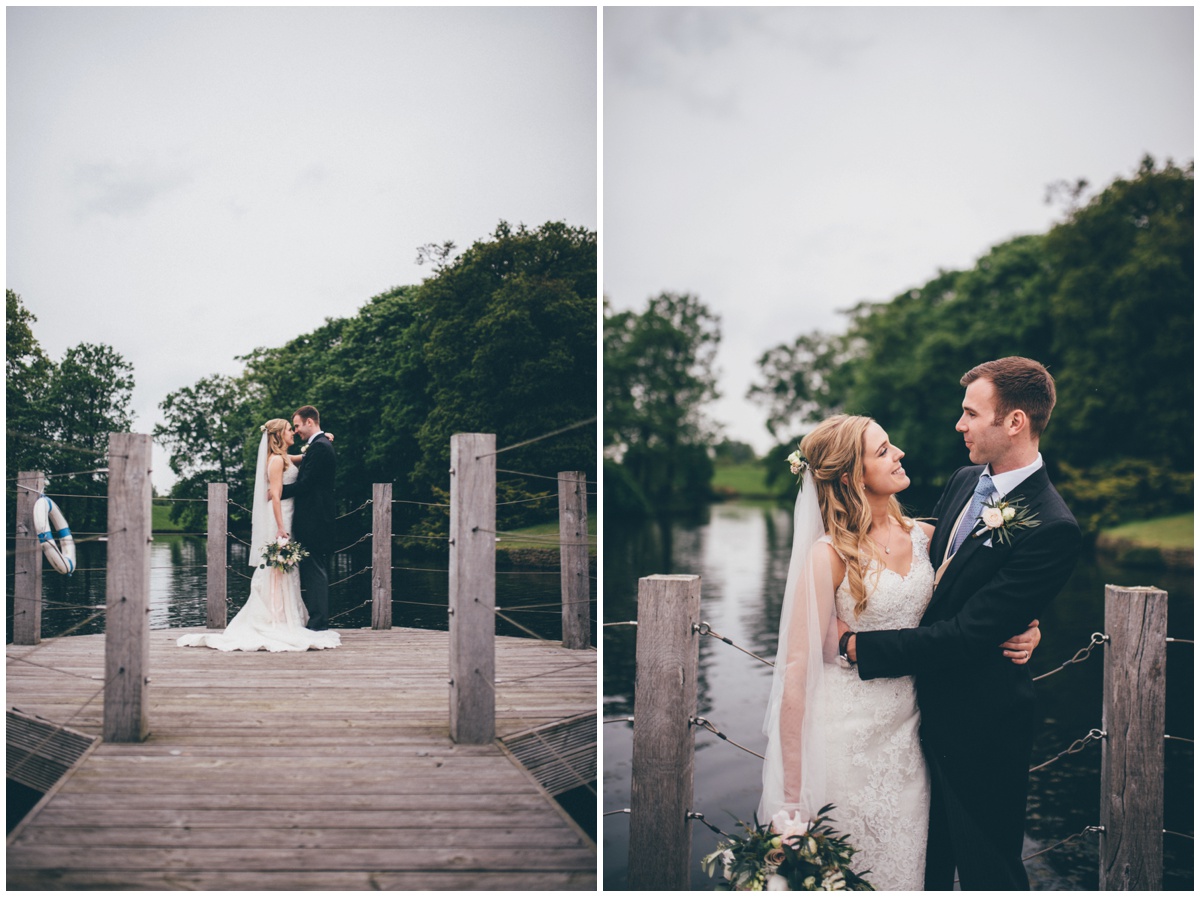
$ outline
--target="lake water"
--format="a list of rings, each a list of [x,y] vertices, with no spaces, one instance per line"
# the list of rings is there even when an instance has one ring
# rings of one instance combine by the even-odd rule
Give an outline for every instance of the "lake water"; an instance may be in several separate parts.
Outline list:
[[[637,578],[652,574],[693,573],[702,576],[701,616],[714,630],[762,657],[774,659],[779,609],[790,552],[791,510],[763,504],[733,503],[714,506],[696,519],[627,527],[607,526],[604,536],[604,622],[636,620]],[[1030,665],[1034,676],[1053,669],[1089,643],[1091,634],[1104,628],[1104,584],[1153,585],[1169,592],[1169,635],[1191,640],[1193,628],[1193,582],[1190,574],[1116,568],[1091,559],[1081,562],[1070,582],[1041,618],[1043,640]],[[714,638],[701,638],[698,690],[699,713],[735,741],[761,754],[765,746],[761,727],[772,669]],[[1048,847],[1099,822],[1099,745],[1094,743],[1032,775],[1025,854]],[[750,819],[758,804],[762,761],[701,729],[696,735],[695,811],[726,832],[734,831],[735,819]],[[1034,765],[1052,757],[1101,724],[1103,650],[1098,648],[1088,660],[1037,683],[1042,726],[1033,751]],[[1034,889],[1093,890],[1098,886],[1098,835],[1087,834],[1027,864]],[[631,627],[604,628],[604,718],[633,716],[635,629]],[[1193,834],[1193,752],[1191,743],[1166,742],[1166,829]],[[1168,644],[1167,734],[1193,739],[1193,646]],[[623,722],[604,725],[604,812],[629,807],[632,726]],[[629,817],[621,813],[603,818],[604,888],[626,889]],[[1189,891],[1193,886],[1193,842],[1170,834],[1164,838],[1164,887]],[[699,859],[714,848],[719,837],[699,823],[692,824],[693,890],[713,887],[700,868]]]
[[[152,630],[206,625],[207,544],[204,538],[156,535],[151,546],[150,623]],[[71,630],[77,635],[104,632],[103,615],[84,623],[104,607],[107,545],[99,542],[79,542],[76,573],[69,577],[58,575],[46,565],[43,572],[43,638],[50,638]],[[405,558],[397,552],[393,558],[393,626],[440,630],[448,629],[448,578],[446,557],[434,555]],[[496,570],[496,607],[539,607],[505,613],[542,638],[561,642],[560,575],[556,569]],[[362,543],[349,551],[337,553],[330,563],[330,612],[332,628],[344,629],[370,627],[370,543]],[[233,541],[228,552],[231,569],[227,571],[228,619],[232,618],[248,597],[251,569],[247,563],[248,547]],[[10,554],[7,582],[7,642],[12,640],[12,571]],[[497,635],[532,637],[521,628],[497,616]],[[595,641],[595,615],[593,611],[593,645]]]

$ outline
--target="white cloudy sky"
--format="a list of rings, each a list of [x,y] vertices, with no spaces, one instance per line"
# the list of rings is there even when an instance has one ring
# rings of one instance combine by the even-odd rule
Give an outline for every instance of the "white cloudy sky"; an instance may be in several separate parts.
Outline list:
[[[886,300],[946,269],[970,267],[988,248],[1017,234],[1044,232],[1062,213],[1044,202],[1047,184],[1084,177],[1096,188],[1134,172],[1145,153],[1184,164],[1193,158],[1193,10],[1189,8],[801,8],[797,9],[609,8],[604,11],[604,293],[617,308],[638,307],[659,291],[693,292],[722,317],[722,400],[711,409],[730,437],[768,448],[763,412],[743,399],[762,351],[812,329],[843,330],[842,310],[862,300]]]
[[[7,8],[7,283],[38,318],[33,332],[54,360],[79,342],[109,343],[135,368],[135,429],[146,433],[161,418],[157,407],[166,394],[212,373],[238,373],[235,357],[260,346],[277,346],[333,317],[352,315],[372,296],[398,284],[418,283],[429,270],[415,265],[416,246],[452,238],[461,248],[490,234],[501,219],[536,226],[552,219],[597,228],[596,10],[592,8]],[[155,484],[171,482],[162,451],[156,451]]]

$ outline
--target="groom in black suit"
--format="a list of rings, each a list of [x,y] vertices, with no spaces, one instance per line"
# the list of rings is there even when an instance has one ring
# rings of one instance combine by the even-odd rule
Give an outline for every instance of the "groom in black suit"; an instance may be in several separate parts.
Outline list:
[[[1012,356],[979,365],[961,378],[966,392],[957,429],[964,437],[973,465],[953,474],[933,512],[938,521],[930,548],[932,563],[939,566],[933,597],[918,629],[856,633],[848,638],[844,655],[857,665],[861,679],[916,675],[922,742],[930,770],[932,792],[925,889],[951,890],[957,868],[962,889],[1030,889],[1022,858],[1029,764],[1035,727],[1034,688],[1026,666],[1012,664],[994,647],[1025,627],[1062,588],[1075,566],[1081,542],[1079,526],[1048,478],[1037,444],[1056,400],[1053,378],[1039,362]],[[996,503],[1024,507],[997,529]]]
[[[303,455],[295,482],[283,486],[282,499],[294,498],[293,523],[293,536],[310,554],[299,563],[302,597],[309,614],[307,628],[314,630],[328,630],[329,613],[328,592],[328,561],[333,548],[335,517],[334,485],[336,466],[336,458],[331,439],[321,430],[319,413],[315,407],[305,404],[292,416],[296,440],[304,442]]]

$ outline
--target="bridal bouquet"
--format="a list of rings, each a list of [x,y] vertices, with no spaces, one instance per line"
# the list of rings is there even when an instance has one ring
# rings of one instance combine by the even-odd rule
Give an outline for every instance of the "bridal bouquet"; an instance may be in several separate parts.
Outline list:
[[[856,851],[845,835],[839,835],[827,822],[831,804],[819,810],[817,818],[805,823],[798,813],[791,815],[782,810],[768,824],[739,823],[747,833],[746,837],[733,836],[701,861],[706,874],[716,879],[719,873],[725,881],[718,881],[717,890],[795,890],[818,891],[851,890],[869,891],[874,889],[864,877],[850,868],[851,859]]]
[[[299,543],[282,537],[272,542],[267,543],[262,550],[263,562],[262,567],[271,567],[283,571],[289,570],[298,565],[301,560],[310,555]]]

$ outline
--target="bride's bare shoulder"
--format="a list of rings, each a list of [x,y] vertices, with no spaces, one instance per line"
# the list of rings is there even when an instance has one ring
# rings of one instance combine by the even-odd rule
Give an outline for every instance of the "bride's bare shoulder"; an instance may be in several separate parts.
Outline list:
[[[286,462],[283,455],[277,454],[273,454],[268,458],[267,465],[268,473],[283,469]]]

